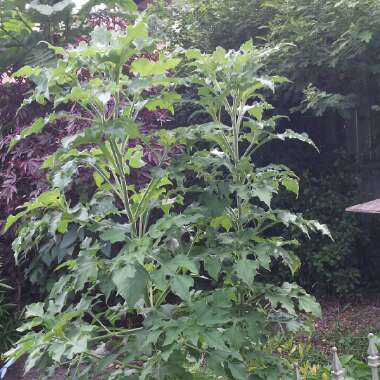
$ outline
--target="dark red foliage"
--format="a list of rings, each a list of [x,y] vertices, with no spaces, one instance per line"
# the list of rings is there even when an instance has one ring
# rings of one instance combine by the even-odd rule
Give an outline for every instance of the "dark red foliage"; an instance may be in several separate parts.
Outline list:
[[[107,11],[99,11],[93,14],[92,14],[89,20],[89,26],[93,28],[97,26],[102,26],[106,28],[109,30],[115,31],[124,30],[127,28],[127,21],[122,18],[118,16],[114,16],[110,15]]]
[[[0,225],[8,215],[15,212],[16,208],[46,189],[45,173],[40,168],[42,162],[47,156],[55,151],[66,132],[65,128],[61,128],[57,122],[57,125],[48,125],[41,134],[31,136],[22,141],[18,144],[8,153],[9,143],[13,136],[21,131],[22,127],[17,127],[14,132],[3,136],[0,140]]]
[[[138,116],[138,121],[142,124],[141,131],[143,133],[148,131],[155,130],[162,128],[165,126],[167,127],[172,120],[169,112],[165,110],[158,109],[151,111],[145,109],[140,112]]]
[[[26,96],[26,95],[31,89],[30,84],[27,80],[20,78],[12,79],[9,72],[0,73],[0,135],[3,135],[10,131],[15,130],[15,128],[22,128],[30,120],[30,116],[24,111],[20,111],[16,116],[17,110]]]

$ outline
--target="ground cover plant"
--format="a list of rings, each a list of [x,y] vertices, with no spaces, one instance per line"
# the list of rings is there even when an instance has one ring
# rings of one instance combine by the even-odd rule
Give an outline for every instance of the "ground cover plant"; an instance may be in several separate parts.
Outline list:
[[[18,234],[13,246],[18,262],[33,260],[33,268],[46,274],[44,281],[48,294],[45,299],[27,306],[22,331],[24,335],[10,354],[15,359],[27,353],[26,369],[42,368],[48,377],[59,367],[68,367],[68,376],[74,378],[189,379],[197,378],[266,379],[293,378],[285,364],[264,350],[268,339],[282,329],[294,331],[307,327],[306,317],[320,315],[319,305],[297,284],[271,282],[265,274],[270,271],[272,261],[282,261],[294,275],[301,263],[292,251],[298,241],[281,238],[280,227],[296,226],[305,233],[317,231],[328,234],[325,226],[285,210],[271,209],[272,198],[284,189],[298,195],[298,177],[284,165],[256,166],[255,153],[272,140],[298,139],[313,144],[306,135],[289,131],[277,132],[277,117],[264,97],[284,78],[262,75],[263,59],[279,49],[255,49],[250,41],[236,51],[219,48],[209,55],[190,49],[179,57],[160,50],[148,34],[144,21],[140,19],[126,30],[110,31],[103,27],[94,28],[89,41],[69,49],[49,46],[58,55],[57,64],[50,68],[26,66],[15,73],[14,77],[27,77],[36,85],[29,102],[53,104],[51,114],[37,120],[9,143],[9,150],[15,149],[24,137],[40,133],[46,125],[57,120],[87,121],[89,127],[63,139],[59,149],[44,161],[43,167],[48,171],[49,189],[23,205],[17,214],[10,216],[5,225],[5,231],[19,222]],[[202,125],[153,131],[142,128],[139,117],[144,110],[165,109],[172,113],[174,104],[181,99],[175,87],[195,85],[199,101],[210,121]],[[76,179],[82,175],[92,175],[93,185],[77,189]],[[76,104],[81,112],[71,114],[64,109],[66,104]],[[147,151],[155,164],[147,166]],[[180,75],[185,63],[187,76]],[[135,181],[136,175],[145,180]]]

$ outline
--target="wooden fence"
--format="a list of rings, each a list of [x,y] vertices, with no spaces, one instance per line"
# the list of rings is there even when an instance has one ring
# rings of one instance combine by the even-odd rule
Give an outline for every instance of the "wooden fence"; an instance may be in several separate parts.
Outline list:
[[[375,342],[375,337],[373,334],[369,334],[368,339],[369,339],[368,354],[367,360],[368,366],[371,370],[372,374],[372,379],[367,380],[379,380],[379,375],[378,368],[380,365],[379,354]],[[340,361],[337,353],[337,349],[334,347],[332,350],[331,370],[332,380],[346,380],[346,371],[343,367]],[[298,364],[295,367],[295,380],[304,380],[299,371]]]

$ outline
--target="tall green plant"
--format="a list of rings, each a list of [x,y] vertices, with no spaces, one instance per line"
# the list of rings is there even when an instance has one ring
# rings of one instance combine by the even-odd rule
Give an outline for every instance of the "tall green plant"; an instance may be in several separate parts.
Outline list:
[[[17,221],[23,221],[13,247],[19,260],[26,257],[31,246],[35,246],[41,259],[50,264],[59,275],[46,300],[27,306],[24,336],[10,356],[18,358],[27,352],[26,369],[40,367],[50,371],[67,364],[70,378],[145,379],[186,379],[219,377],[229,379],[289,379],[286,370],[278,359],[263,352],[267,339],[282,327],[295,331],[305,325],[297,315],[320,315],[319,305],[296,284],[285,283],[280,285],[264,281],[262,274],[269,271],[273,260],[282,260],[294,274],[301,264],[291,249],[297,244],[273,233],[273,227],[295,225],[305,232],[318,230],[328,234],[326,227],[285,210],[271,209],[271,200],[282,188],[298,194],[298,178],[291,170],[281,165],[257,166],[254,158],[257,150],[269,141],[294,138],[311,143],[307,136],[288,131],[281,133],[276,132],[277,116],[267,117],[270,107],[264,95],[284,79],[260,76],[263,57],[274,51],[256,50],[249,41],[236,52],[218,48],[211,56],[189,49],[185,58],[192,72],[191,77],[177,78],[174,72],[182,60],[162,52],[153,63],[142,56],[155,48],[141,19],[125,32],[109,32],[101,28],[94,29],[90,43],[68,50],[53,48],[61,56],[56,67],[47,69],[24,68],[16,75],[29,75],[37,85],[31,101],[44,102],[46,98],[53,102],[56,109],[46,120],[38,120],[11,144],[31,133],[38,133],[46,123],[58,118],[69,119],[84,118],[59,112],[61,103],[75,102],[88,112],[84,119],[92,124],[88,129],[64,140],[62,148],[44,162],[51,179],[51,189],[25,205],[17,215],[8,217],[7,229]],[[164,108],[171,110],[180,97],[174,90],[176,85],[188,83],[197,85],[200,103],[212,120],[206,124],[160,131],[150,136],[139,133],[137,114],[144,108]],[[97,190],[90,200],[72,204],[66,197],[67,186],[80,167],[92,168]],[[136,187],[131,180],[131,171],[144,168],[143,150],[157,142],[161,145],[155,152],[158,162],[145,186]],[[88,70],[91,79],[83,81],[76,79],[79,70]],[[182,143],[182,154],[172,156],[172,147]],[[46,243],[52,247],[47,255]]]

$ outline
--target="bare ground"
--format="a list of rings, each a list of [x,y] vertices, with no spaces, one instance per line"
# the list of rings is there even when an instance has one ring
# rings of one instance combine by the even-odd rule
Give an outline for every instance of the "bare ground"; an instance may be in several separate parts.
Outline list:
[[[352,337],[352,341],[355,342],[355,339],[360,339],[362,344],[365,345],[367,341],[367,335],[369,332],[376,333],[380,332],[380,299],[373,297],[369,299],[357,299],[354,301],[343,303],[336,301],[325,301],[321,302],[322,306],[322,318],[315,323],[315,332],[312,340],[314,347],[325,353],[329,353],[332,346],[343,346],[342,340],[349,335]]]

